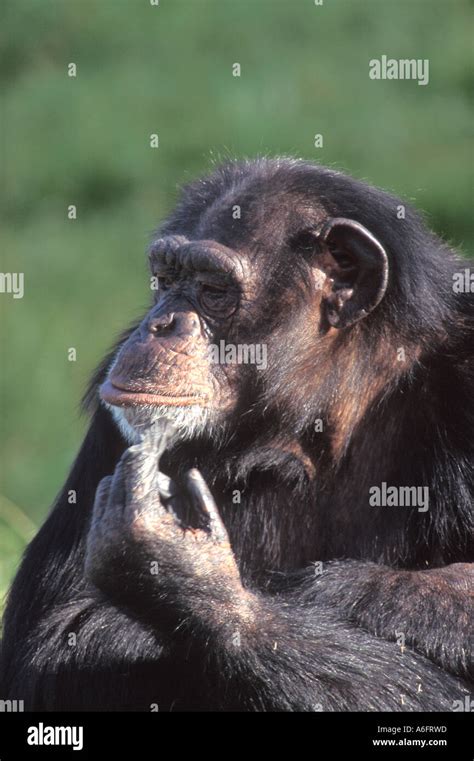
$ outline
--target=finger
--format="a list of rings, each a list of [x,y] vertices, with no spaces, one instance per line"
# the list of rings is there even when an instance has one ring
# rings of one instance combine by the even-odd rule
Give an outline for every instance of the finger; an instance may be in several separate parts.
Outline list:
[[[174,432],[174,427],[166,418],[161,418],[142,433],[139,443],[128,448],[123,454],[114,474],[114,483],[112,489],[112,498],[128,502],[135,502],[150,494],[156,493],[158,497],[161,485],[166,494],[170,489],[171,482],[164,481],[165,476],[157,483],[156,478],[158,472],[159,460],[171,436]]]
[[[188,527],[189,523],[183,515],[182,503],[182,499],[178,494],[167,501],[166,506],[166,510],[167,514],[171,516],[178,526],[184,529]]]
[[[146,430],[142,432],[141,438],[141,442],[149,449],[150,453],[154,452],[158,464],[163,453],[172,440],[176,429],[172,423],[167,419],[163,417],[153,422]]]
[[[182,518],[180,516],[181,511],[180,509],[181,503],[179,491],[174,481],[165,474],[160,471],[158,471],[155,477],[155,483],[161,507],[164,504],[167,513],[172,516],[178,525],[183,526]]]
[[[207,519],[209,531],[214,538],[219,541],[228,541],[228,535],[220,515],[216,504],[204,479],[201,474],[197,469],[193,468],[186,473],[185,478],[185,484],[193,502],[196,507]]]
[[[110,492],[110,500],[117,504],[123,505],[138,501],[153,491],[154,480],[157,470],[157,461],[146,445],[140,443],[130,447],[124,452],[115,470]]]
[[[160,498],[168,500],[177,495],[177,489],[176,485],[173,480],[160,471],[159,470],[156,474],[156,484],[159,492]]]

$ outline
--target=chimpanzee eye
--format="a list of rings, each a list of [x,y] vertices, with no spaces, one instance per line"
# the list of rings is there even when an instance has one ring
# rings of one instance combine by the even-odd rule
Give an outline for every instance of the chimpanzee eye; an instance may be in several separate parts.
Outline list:
[[[226,296],[226,289],[210,285],[201,285],[201,292],[207,294],[205,295],[209,298],[220,300]]]
[[[207,283],[200,283],[199,294],[199,300],[202,307],[205,311],[222,314],[228,316],[235,311],[237,304],[237,296],[235,292],[232,288],[225,287]]]

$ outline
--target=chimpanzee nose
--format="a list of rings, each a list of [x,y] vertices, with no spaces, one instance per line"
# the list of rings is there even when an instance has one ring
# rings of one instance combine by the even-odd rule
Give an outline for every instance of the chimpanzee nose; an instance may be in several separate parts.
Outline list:
[[[198,335],[200,331],[200,325],[199,320],[196,314],[192,312],[169,312],[161,315],[149,317],[147,328],[149,332],[157,336],[161,336],[165,335],[169,336],[194,337]]]

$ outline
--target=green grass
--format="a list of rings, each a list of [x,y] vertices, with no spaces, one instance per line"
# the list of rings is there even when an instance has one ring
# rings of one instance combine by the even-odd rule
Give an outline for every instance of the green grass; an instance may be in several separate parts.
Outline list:
[[[0,605],[1,609],[8,584],[14,573],[21,553],[36,531],[36,527],[28,517],[14,504],[0,494],[0,591],[2,598]]]
[[[0,387],[2,443],[1,493],[36,525],[40,524],[72,461],[85,427],[76,410],[89,373],[117,332],[141,311],[147,300],[144,250],[150,232],[174,202],[176,185],[204,171],[219,157],[279,153],[294,154],[342,168],[405,196],[427,211],[430,223],[447,238],[468,251],[474,237],[471,219],[472,181],[468,159],[472,109],[469,98],[473,86],[469,2],[437,0],[334,0],[316,8],[311,0],[162,0],[158,9],[143,0],[8,0],[2,58],[1,104],[4,129],[1,207],[6,219],[2,232],[1,271],[25,272],[25,299],[0,298]],[[374,82],[368,79],[368,60],[383,55],[430,59],[430,85],[421,88],[414,82]],[[5,590],[27,537],[8,515],[0,514],[0,595]],[[78,206],[78,220],[66,221],[66,207],[72,203]],[[76,80],[66,77],[66,67],[71,60],[79,66]],[[313,148],[314,133],[324,134],[324,149]],[[149,148],[149,134],[159,133],[159,150]],[[241,63],[242,77],[231,77],[232,63]],[[77,349],[77,362],[67,362],[68,347]]]

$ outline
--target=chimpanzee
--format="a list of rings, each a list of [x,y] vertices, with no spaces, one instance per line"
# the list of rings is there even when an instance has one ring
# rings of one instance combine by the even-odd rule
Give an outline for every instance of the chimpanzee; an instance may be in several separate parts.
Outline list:
[[[5,618],[1,671],[1,698],[22,698],[28,710],[162,710],[257,711],[448,710],[472,688],[474,428],[473,383],[473,298],[469,288],[459,287],[468,264],[429,231],[415,212],[394,196],[333,170],[298,160],[277,158],[230,162],[185,188],[174,212],[154,236],[150,248],[152,306],[141,322],[126,332],[95,374],[85,401],[93,420],[74,466],[50,516],[30,546],[11,590]]]

